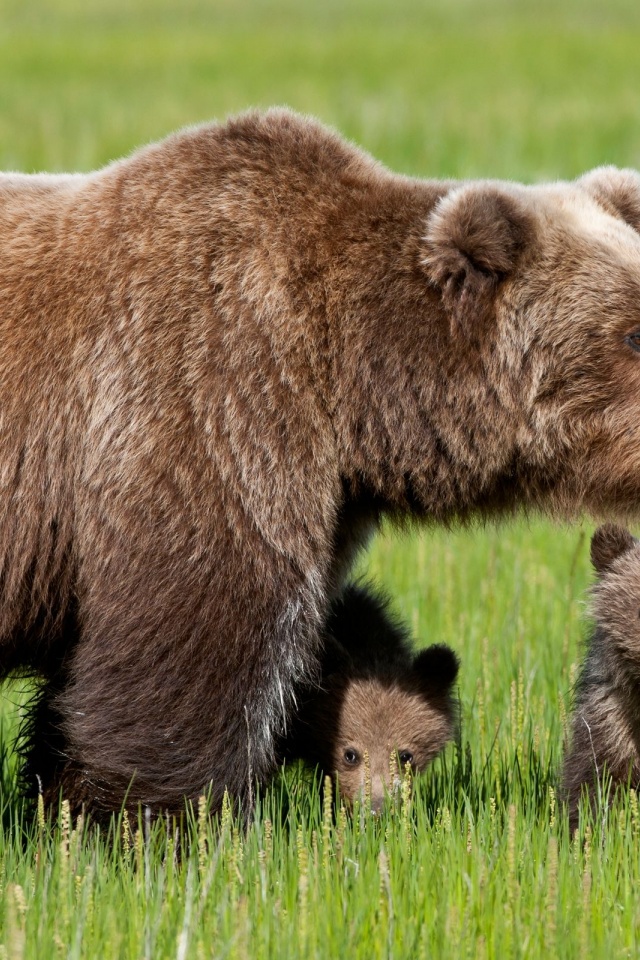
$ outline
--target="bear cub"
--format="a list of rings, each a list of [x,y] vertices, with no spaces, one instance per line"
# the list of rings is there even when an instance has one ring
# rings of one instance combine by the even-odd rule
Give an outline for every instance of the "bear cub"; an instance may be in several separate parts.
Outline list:
[[[422,771],[456,734],[459,709],[453,690],[459,667],[457,656],[447,645],[433,645],[417,653],[412,650],[407,629],[391,614],[387,601],[368,587],[350,584],[331,608],[324,634],[319,685],[299,691],[297,714],[282,750],[283,759],[301,759],[334,778],[343,799],[350,807],[358,796],[365,796],[365,782],[369,779],[372,811],[379,811],[388,793],[396,787],[407,763],[414,772]]]
[[[580,795],[586,790],[593,805],[604,774],[610,777],[612,794],[621,786],[640,787],[640,542],[625,529],[608,523],[596,530],[591,543],[591,558],[597,577],[591,592],[594,627],[588,642],[587,651],[575,694],[571,742],[564,761],[563,788],[572,829],[577,826]]]

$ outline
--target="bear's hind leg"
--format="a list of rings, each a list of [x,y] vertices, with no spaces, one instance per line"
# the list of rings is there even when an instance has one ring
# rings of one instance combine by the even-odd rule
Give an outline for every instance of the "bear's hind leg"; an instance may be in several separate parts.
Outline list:
[[[19,732],[17,748],[22,760],[19,770],[19,784],[23,795],[34,801],[42,794],[45,807],[55,813],[61,800],[68,800],[73,816],[78,816],[91,793],[84,784],[81,768],[71,758],[69,744],[64,732],[64,717],[56,705],[66,682],[62,674],[52,678],[38,681],[31,702],[27,705],[25,717]]]
[[[183,812],[185,799],[195,800],[204,792],[210,790],[213,808],[219,807],[226,788],[241,804],[250,805],[254,781],[265,782],[275,769],[275,740],[289,712],[296,684],[314,666],[319,604],[310,587],[288,565],[275,580],[279,592],[260,587],[252,577],[233,585],[233,603],[218,588],[201,594],[196,603],[176,586],[152,593],[154,608],[127,595],[115,609],[117,583],[109,587],[110,615],[104,616],[105,603],[96,603],[96,616],[87,604],[82,636],[70,660],[70,682],[48,700],[42,717],[45,728],[62,730],[63,739],[54,743],[57,753],[66,752],[65,765],[56,767],[51,781],[96,812],[118,810],[126,796],[129,805],[148,805],[154,812]],[[149,570],[145,571],[145,591],[149,595]]]

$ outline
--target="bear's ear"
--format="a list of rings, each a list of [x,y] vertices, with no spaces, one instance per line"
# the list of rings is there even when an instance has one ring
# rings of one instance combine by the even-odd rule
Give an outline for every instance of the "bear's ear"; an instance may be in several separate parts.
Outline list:
[[[452,649],[443,644],[434,644],[417,653],[414,658],[412,666],[414,674],[419,682],[420,688],[427,693],[436,694],[443,694],[448,692],[455,681],[458,674],[459,664],[458,658]]]
[[[640,233],[640,175],[632,169],[619,169],[613,166],[604,166],[595,169],[581,177],[577,182],[583,189],[609,212],[620,218],[633,228]]]
[[[441,199],[427,221],[427,231],[424,239],[425,251],[423,262],[432,281],[440,290],[443,302],[452,322],[452,333],[458,326],[470,333],[475,325],[492,315],[495,295],[499,283],[511,273],[522,250],[532,235],[532,222],[523,202],[503,188],[489,184],[471,184],[454,190]]]
[[[602,575],[615,560],[636,545],[638,541],[625,528],[612,524],[606,524],[599,527],[593,534],[590,551],[592,563],[597,573]]]

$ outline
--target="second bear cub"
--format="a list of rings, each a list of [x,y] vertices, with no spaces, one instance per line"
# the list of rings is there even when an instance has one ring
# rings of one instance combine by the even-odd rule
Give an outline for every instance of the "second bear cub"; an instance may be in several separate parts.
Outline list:
[[[595,623],[577,687],[572,725],[571,745],[564,762],[563,787],[572,828],[577,827],[579,799],[585,789],[593,801],[604,773],[610,777],[612,789],[629,784],[633,787],[640,787],[640,542],[623,528],[608,524],[596,530],[591,543],[591,559],[598,578],[592,590],[592,612]]]
[[[284,749],[285,757],[302,759],[333,777],[338,784],[341,796],[349,805],[364,792],[368,780],[370,784],[372,810],[378,811],[407,762],[415,772],[424,769],[455,735],[458,716],[457,702],[452,692],[458,669],[458,659],[451,649],[443,645],[433,645],[417,653],[412,650],[407,631],[391,614],[385,600],[367,588],[350,585],[333,605],[326,627],[319,687],[306,689],[299,699],[300,705],[295,723]]]

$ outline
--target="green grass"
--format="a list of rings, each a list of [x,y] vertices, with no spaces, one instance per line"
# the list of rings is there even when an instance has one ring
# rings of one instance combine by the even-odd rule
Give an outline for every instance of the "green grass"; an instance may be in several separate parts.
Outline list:
[[[461,654],[462,741],[418,781],[412,800],[374,820],[361,810],[351,819],[324,812],[317,790],[296,770],[266,792],[246,833],[237,824],[193,818],[176,851],[176,835],[164,822],[130,835],[114,822],[115,837],[41,824],[14,799],[16,759],[8,748],[25,694],[5,685],[0,704],[0,958],[314,957],[568,957],[636,956],[640,947],[640,817],[634,796],[584,822],[573,839],[553,795],[583,623],[590,525],[559,529],[537,520],[504,527],[381,537],[361,565],[390,590],[420,643],[448,642]],[[640,167],[640,7],[628,0],[527,4],[510,0],[327,0],[323,5],[281,0],[97,0],[0,0],[0,167],[26,170],[90,169],[176,127],[253,106],[282,102],[322,117],[399,171],[428,176],[566,177],[606,161]]]

